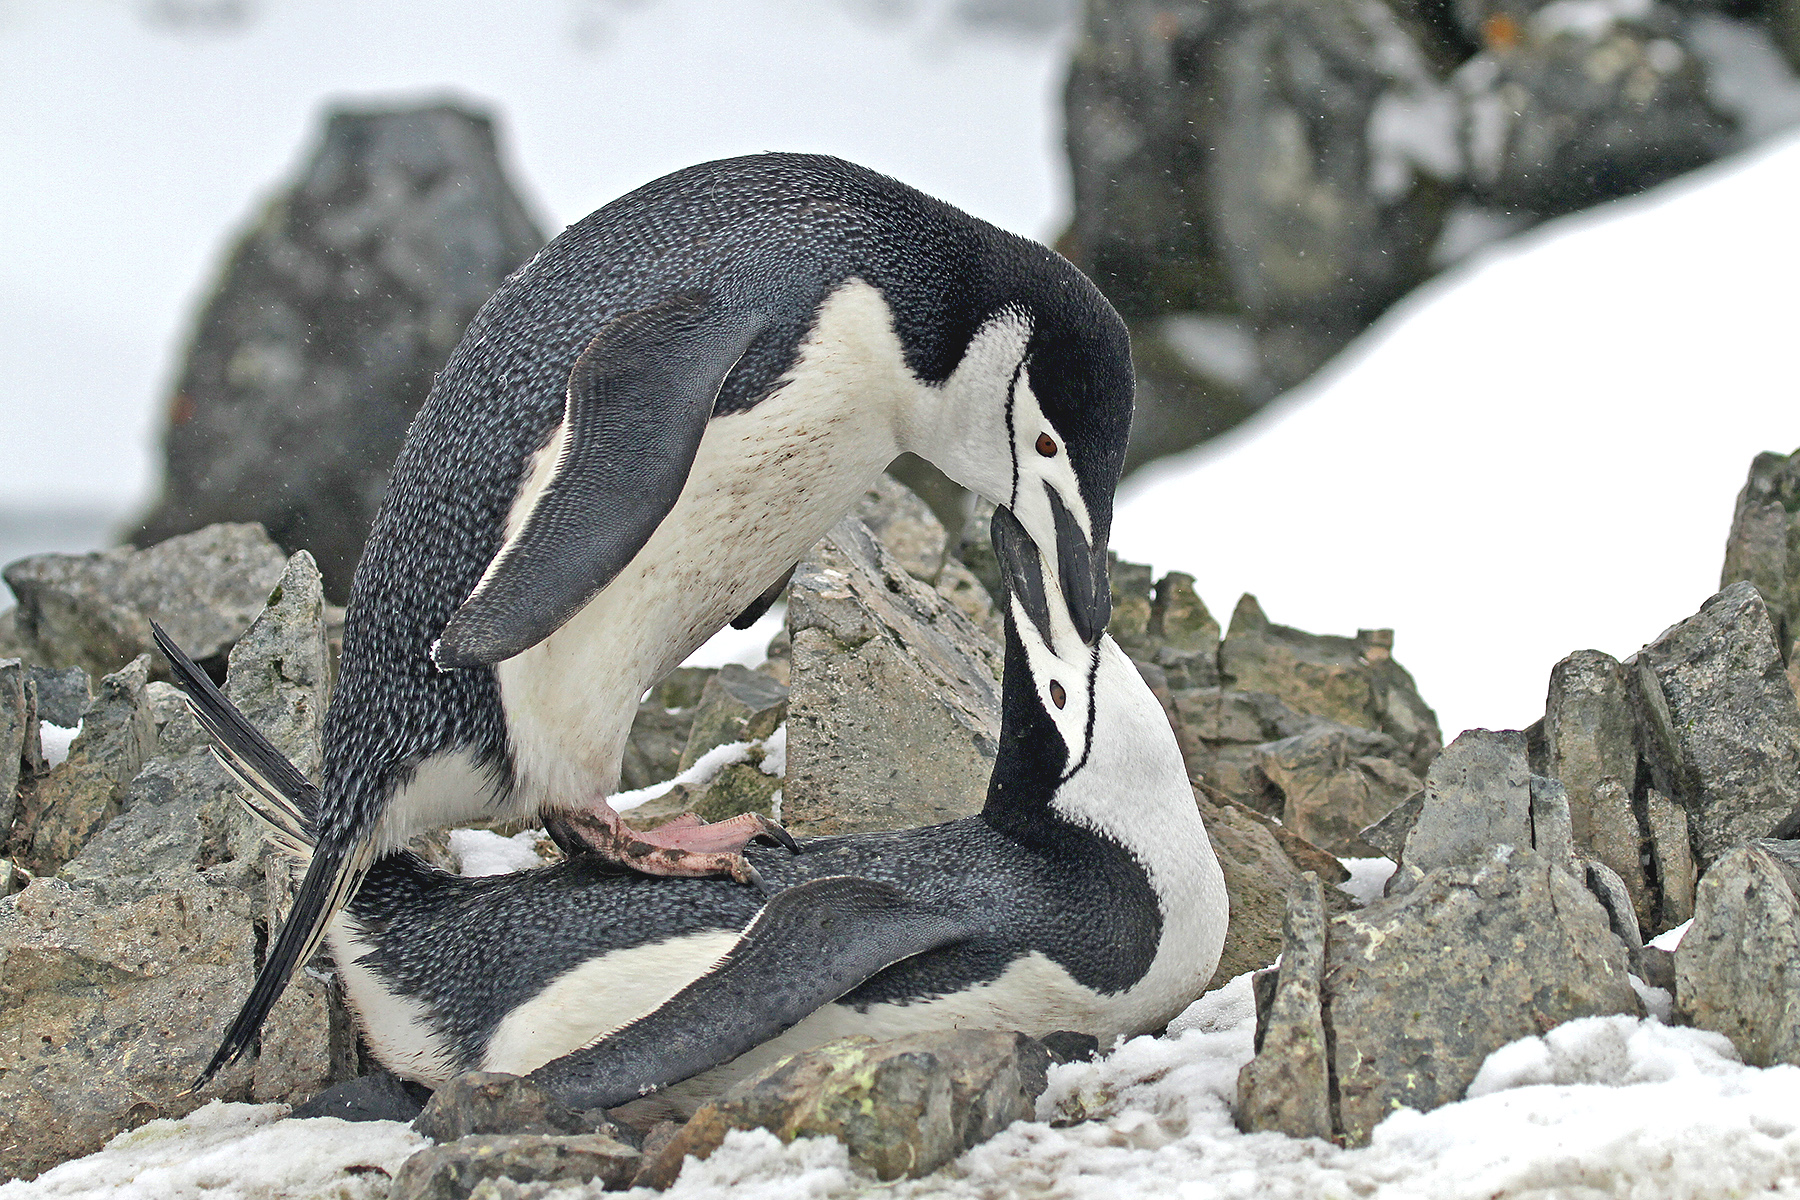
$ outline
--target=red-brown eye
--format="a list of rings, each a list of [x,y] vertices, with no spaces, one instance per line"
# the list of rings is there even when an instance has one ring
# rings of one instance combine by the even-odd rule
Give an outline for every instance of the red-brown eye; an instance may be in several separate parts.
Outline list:
[[[1058,681],[1050,681],[1049,690],[1052,701],[1058,709],[1064,708],[1067,700],[1066,691]]]
[[[1048,433],[1041,433],[1036,443],[1036,449],[1043,457],[1054,457],[1058,451],[1057,443]]]

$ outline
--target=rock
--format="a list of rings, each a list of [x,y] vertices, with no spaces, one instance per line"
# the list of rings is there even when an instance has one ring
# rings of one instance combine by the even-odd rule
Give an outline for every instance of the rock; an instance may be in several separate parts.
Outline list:
[[[139,551],[125,548],[83,555],[47,554],[17,560],[1,572],[19,600],[16,619],[37,664],[59,669],[77,665],[95,677],[119,670],[141,653],[154,653],[149,621],[156,619],[195,660],[203,663],[224,653],[261,612],[268,593],[283,571],[284,557],[259,525],[214,525]]]
[[[1486,1056],[1508,1043],[1580,1016],[1643,1012],[1628,980],[1628,960],[1600,904],[1567,870],[1529,849],[1501,847],[1463,862],[1434,869],[1404,896],[1387,898],[1333,919],[1328,933],[1327,989],[1341,1135],[1350,1146],[1366,1144],[1374,1127],[1398,1106],[1426,1111],[1461,1098]]]
[[[33,793],[18,813],[13,839],[23,863],[39,874],[52,874],[73,856],[121,810],[124,793],[154,747],[155,724],[145,693],[150,657],[146,655],[101,680],[99,692],[81,717],[82,730],[71,743],[67,759],[38,781]]]
[[[1618,875],[1602,863],[1584,862],[1586,885],[1606,912],[1610,929],[1626,949],[1628,962],[1636,974],[1643,945],[1641,930],[1630,895]]]
[[[694,713],[707,681],[714,672],[712,668],[679,668],[651,689],[649,696],[641,702],[622,759],[620,790],[636,790],[674,777],[680,771],[680,761],[692,728]]]
[[[684,771],[693,766],[706,751],[727,743],[767,739],[787,718],[789,689],[770,677],[734,663],[725,665],[707,681],[692,718],[689,738],[678,762],[678,770]]]
[[[1197,790],[1196,799],[1224,877],[1229,904],[1229,921],[1223,952],[1207,989],[1217,988],[1238,975],[1269,965],[1281,952],[1283,923],[1289,894],[1298,885],[1303,869],[1314,871],[1333,884],[1349,877],[1347,871],[1322,851],[1302,852],[1299,866],[1285,848],[1277,826],[1266,817],[1227,799],[1212,799]],[[1329,888],[1325,899],[1335,913],[1349,908],[1349,898],[1336,888]]]
[[[481,1135],[415,1152],[400,1168],[388,1193],[392,1200],[465,1200],[485,1181],[505,1179],[520,1183],[597,1183],[606,1190],[629,1188],[642,1163],[639,1151],[600,1133],[574,1136]]]
[[[1270,815],[1279,816],[1286,800],[1262,773],[1258,762],[1263,744],[1302,734],[1316,723],[1315,718],[1299,713],[1272,695],[1210,687],[1170,691],[1178,735],[1190,776],[1199,778],[1209,794],[1231,798]]]
[[[860,1036],[843,1038],[787,1058],[733,1086],[698,1110],[638,1182],[664,1188],[674,1181],[687,1157],[708,1158],[731,1129],[766,1128],[784,1142],[807,1136],[834,1136],[844,1143],[854,1166],[883,1180],[922,1177],[1016,1121],[1033,1119],[1036,1098],[1044,1091],[1050,1056],[1041,1044],[1021,1033],[965,1029],[932,1031],[883,1042]]]
[[[1738,843],[1763,837],[1800,805],[1800,711],[1776,646],[1767,610],[1752,584],[1739,581],[1708,600],[1699,613],[1666,632],[1638,654],[1632,681],[1653,786],[1685,808],[1697,865],[1703,871]]]
[[[260,521],[288,551],[306,547],[318,558],[331,596],[342,599],[407,427],[438,371],[480,304],[545,242],[504,177],[491,119],[462,107],[437,105],[394,109],[335,109],[328,117],[321,144],[290,186],[263,207],[225,265],[220,283],[200,314],[168,411],[164,493],[130,540],[141,546],[218,521]]]
[[[783,821],[796,834],[840,833],[928,824],[970,815],[981,808],[998,743],[1000,648],[936,592],[912,578],[855,519],[845,519],[801,563],[791,584],[788,623],[794,641]]]
[[[450,1143],[475,1135],[520,1134],[545,1135],[570,1135],[600,1133],[622,1141],[631,1137],[602,1111],[575,1112],[525,1077],[489,1072],[468,1072],[454,1078],[434,1092],[412,1124],[419,1134],[440,1143]]]
[[[1406,757],[1401,765],[1421,774],[1443,745],[1435,715],[1422,701],[1409,674],[1392,657],[1392,631],[1362,631],[1356,639],[1313,634],[1269,622],[1254,597],[1247,595],[1240,599],[1219,652],[1220,673],[1227,688],[1273,695],[1297,711],[1384,733],[1398,742]]]
[[[862,522],[902,568],[915,578],[927,584],[934,584],[947,558],[948,539],[945,527],[924,500],[898,480],[884,473],[867,489],[850,514]],[[985,527],[979,534],[987,535]]]
[[[234,800],[236,786],[211,757],[193,720],[185,715],[166,720],[155,755],[126,787],[120,811],[58,874],[0,902],[0,1075],[0,1171],[31,1175],[66,1158],[91,1152],[116,1133],[156,1117],[183,1115],[210,1099],[297,1102],[353,1072],[356,1036],[327,984],[302,971],[266,1021],[256,1055],[228,1069],[197,1096],[185,1091],[213,1053],[235,998],[246,994],[255,975],[256,951],[276,922],[289,885],[286,862],[264,858]],[[232,655],[226,690],[299,763],[318,763],[316,715],[323,710],[326,683],[317,575],[304,555],[295,556],[269,613],[241,638]],[[89,716],[84,736],[108,723]],[[108,702],[105,681],[96,708]]]
[[[91,681],[86,671],[78,667],[70,667],[60,670],[32,665],[30,676],[36,687],[38,719],[63,728],[73,728],[78,725],[92,696]]]
[[[1692,1024],[1727,1035],[1749,1065],[1800,1064],[1800,849],[1795,843],[1764,840],[1738,846],[1721,855],[1700,880],[1693,921],[1675,952],[1676,1008]]]
[[[27,751],[27,742],[37,743],[36,713],[32,695],[28,694],[29,670],[17,659],[0,659],[0,846],[4,843],[12,827],[16,808],[16,795]]]
[[[1640,863],[1641,836],[1629,795],[1635,784],[1639,754],[1636,724],[1626,673],[1618,661],[1598,650],[1577,651],[1557,664],[1551,674],[1543,729],[1546,753],[1545,773],[1560,780],[1567,790],[1575,845],[1581,854],[1605,863],[1624,880],[1643,919],[1649,923],[1649,887]]]
[[[1722,589],[1742,580],[1752,583],[1765,600],[1778,645],[1789,660],[1795,638],[1800,635],[1800,451],[1790,455],[1762,453],[1753,460],[1746,483],[1738,495],[1720,579]]]
[[[1468,730],[1459,736],[1434,762],[1426,776],[1425,796],[1418,820],[1404,839],[1404,863],[1424,872],[1449,865],[1498,845],[1532,846],[1531,775],[1526,757],[1524,734],[1517,731]]]
[[[1701,60],[1682,46],[1679,25],[1666,9],[1651,8],[1645,20],[1586,22],[1552,6],[1524,23],[1500,15],[1489,26],[1490,46],[1497,31],[1502,45],[1475,56],[1454,77],[1467,113],[1463,134],[1472,193],[1480,203],[1546,215],[1567,212],[1645,189],[1717,158],[1731,147],[1734,126],[1711,106]]]
[[[1392,760],[1401,756],[1399,746],[1386,735],[1334,722],[1321,722],[1301,734],[1257,747],[1257,767],[1283,796],[1282,825],[1333,854],[1366,857],[1380,852],[1358,837],[1360,831],[1422,788],[1420,778]]]
[[[1319,878],[1311,873],[1303,875],[1289,895],[1282,937],[1282,957],[1267,1021],[1259,1018],[1257,1056],[1244,1066],[1238,1076],[1237,1123],[1246,1132],[1274,1130],[1292,1137],[1332,1138],[1333,1130],[1329,1093],[1330,1055],[1322,1018],[1322,979],[1325,963],[1327,917]]]
[[[1658,921],[1648,927],[1657,932],[1675,927],[1693,917],[1697,881],[1685,812],[1657,790],[1651,788],[1645,793],[1652,858],[1659,882],[1660,902]]]
[[[1372,825],[1360,831],[1360,838],[1384,856],[1398,863],[1403,859],[1405,839],[1417,822],[1425,801],[1425,791],[1421,789]]]

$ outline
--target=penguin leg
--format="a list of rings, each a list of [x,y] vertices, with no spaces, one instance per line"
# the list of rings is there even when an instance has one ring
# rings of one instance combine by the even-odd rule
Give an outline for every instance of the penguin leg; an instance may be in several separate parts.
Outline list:
[[[714,825],[680,822],[648,831],[633,830],[609,807],[599,811],[559,811],[545,815],[545,828],[566,854],[594,854],[608,862],[645,875],[672,877],[727,876],[741,883],[758,884],[761,878],[740,852],[747,842],[764,835],[797,852],[799,847],[780,826],[757,814],[748,814]]]

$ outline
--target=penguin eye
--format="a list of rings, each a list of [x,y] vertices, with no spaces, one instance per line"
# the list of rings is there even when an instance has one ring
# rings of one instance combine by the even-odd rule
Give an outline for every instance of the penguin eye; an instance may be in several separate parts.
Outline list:
[[[1036,443],[1036,448],[1039,454],[1045,457],[1054,457],[1058,451],[1057,443],[1048,433],[1040,433]]]
[[[1052,680],[1049,685],[1049,690],[1052,701],[1058,709],[1064,708],[1067,700],[1066,692],[1060,682]]]

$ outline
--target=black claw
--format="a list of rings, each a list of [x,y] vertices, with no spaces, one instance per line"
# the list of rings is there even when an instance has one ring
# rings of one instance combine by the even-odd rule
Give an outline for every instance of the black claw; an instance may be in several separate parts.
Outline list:
[[[801,853],[800,844],[783,827],[774,821],[765,819],[755,840],[760,840],[786,849],[791,853],[797,855]]]

